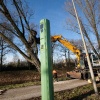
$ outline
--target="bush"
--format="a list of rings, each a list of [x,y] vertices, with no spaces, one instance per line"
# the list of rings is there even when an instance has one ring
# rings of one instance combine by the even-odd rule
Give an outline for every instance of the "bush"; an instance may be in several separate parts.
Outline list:
[[[31,64],[29,67],[28,62],[23,61],[25,62],[20,62],[20,64],[17,64],[13,62],[7,63],[9,64],[3,65],[3,66],[1,70],[2,71],[17,71],[20,70],[18,71],[23,70],[33,70],[37,71],[36,67],[35,66]]]

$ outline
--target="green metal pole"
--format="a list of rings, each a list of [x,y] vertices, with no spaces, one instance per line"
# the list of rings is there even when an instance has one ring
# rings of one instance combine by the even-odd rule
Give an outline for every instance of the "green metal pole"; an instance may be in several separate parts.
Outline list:
[[[50,24],[49,20],[45,19],[42,19],[40,22],[40,52],[41,56],[40,54],[41,68],[41,90],[42,100],[54,100],[54,93],[53,84],[52,69],[52,51],[51,44],[50,29]]]

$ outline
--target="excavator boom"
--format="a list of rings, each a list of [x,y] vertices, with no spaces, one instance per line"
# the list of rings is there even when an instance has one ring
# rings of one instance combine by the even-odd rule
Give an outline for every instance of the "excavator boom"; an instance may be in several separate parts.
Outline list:
[[[68,41],[60,35],[56,35],[51,37],[51,41],[54,42],[58,41],[71,51],[77,56],[77,58],[78,62],[77,60],[78,64],[77,67],[80,67],[80,54],[81,54],[80,50]]]

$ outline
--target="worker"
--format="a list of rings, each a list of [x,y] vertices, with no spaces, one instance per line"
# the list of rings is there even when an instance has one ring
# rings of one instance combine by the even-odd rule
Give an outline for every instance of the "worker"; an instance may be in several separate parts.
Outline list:
[[[88,64],[86,54],[84,57],[84,63],[86,70],[88,68]]]
[[[7,89],[3,89],[5,90],[0,90],[0,95],[1,95],[7,91]]]
[[[28,39],[28,42],[30,46],[30,50],[31,50],[34,55],[35,53],[35,55],[38,59],[38,49],[37,44],[40,44],[40,38],[38,37],[37,39],[36,35],[37,37],[37,32],[35,30],[31,29],[30,32]],[[31,54],[27,51],[29,57],[31,58]],[[30,67],[32,65],[29,61],[28,64]]]
[[[31,47],[32,53],[33,51],[35,55],[36,53],[36,57],[38,54],[38,50],[37,46],[36,39],[37,32],[35,30],[31,30],[29,35],[28,42]],[[30,56],[31,56],[31,55],[30,54]]]
[[[57,71],[55,70],[53,70],[53,77],[54,81],[55,81],[59,82],[58,81]]]

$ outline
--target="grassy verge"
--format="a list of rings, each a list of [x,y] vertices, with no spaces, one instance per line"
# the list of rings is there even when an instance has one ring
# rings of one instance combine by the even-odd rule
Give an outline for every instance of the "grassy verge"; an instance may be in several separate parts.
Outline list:
[[[60,92],[55,93],[55,100],[100,100],[100,96],[94,95],[94,92],[92,84],[90,84],[85,86],[74,88],[76,89],[62,91]],[[100,92],[100,83],[96,85],[98,86],[98,89]]]
[[[0,86],[0,89],[10,89],[19,88],[23,87],[36,85],[40,85],[40,81],[36,81],[38,82],[29,82],[18,84],[14,84],[8,85]]]
[[[39,85],[41,84],[41,81],[37,81],[33,82],[29,81],[31,82],[27,82],[18,84],[4,85],[0,86],[0,89],[11,89],[24,87],[28,86]],[[68,80],[70,79],[62,78],[58,78],[59,81],[63,81]]]
[[[90,84],[85,86],[74,88],[76,89],[66,90],[54,93],[54,100],[100,100],[100,96],[95,95],[94,92],[92,84]],[[32,98],[29,100],[41,100],[41,97],[36,97],[38,98]],[[98,89],[100,92],[100,83],[96,85],[98,86]]]

